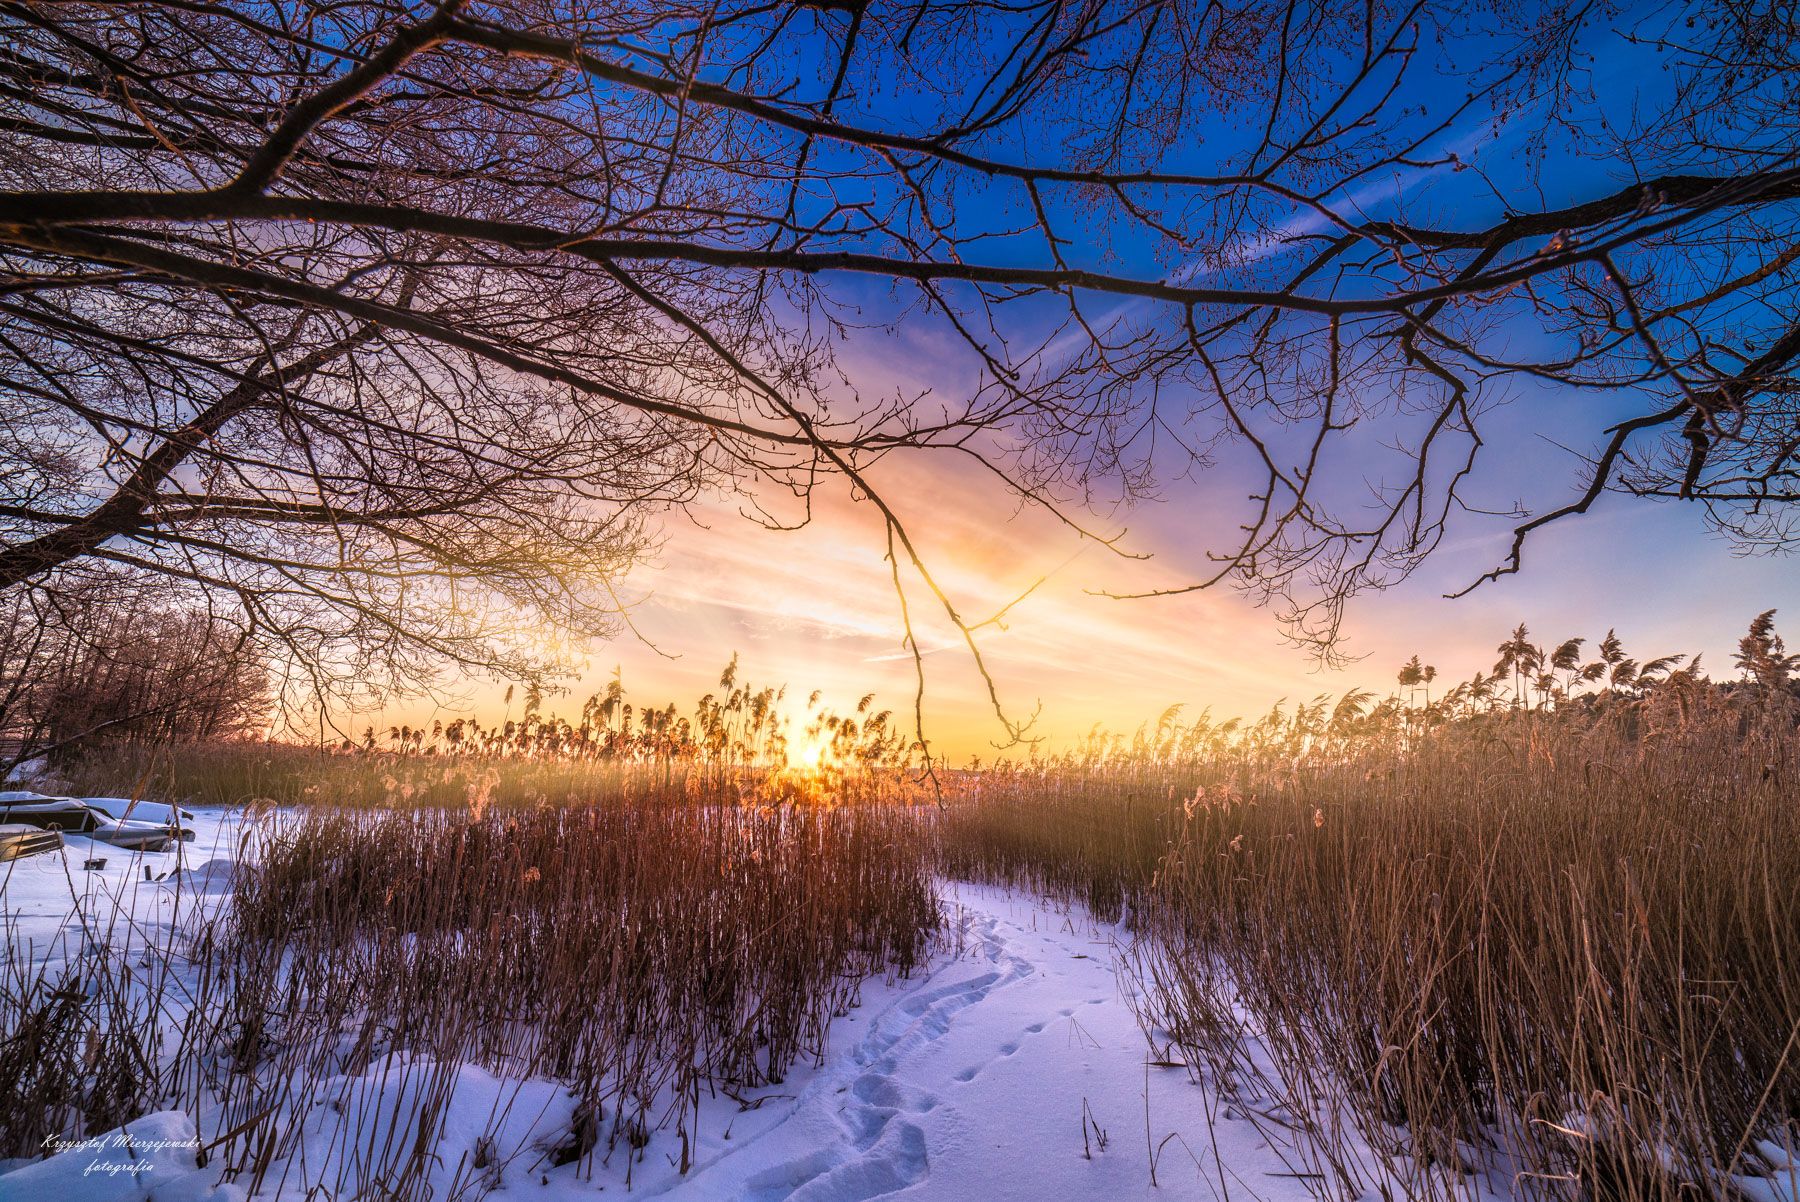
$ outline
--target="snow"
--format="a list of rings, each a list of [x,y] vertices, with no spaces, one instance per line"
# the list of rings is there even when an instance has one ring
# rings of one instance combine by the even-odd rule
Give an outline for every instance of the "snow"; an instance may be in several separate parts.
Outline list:
[[[228,866],[238,858],[245,821],[243,811],[200,809],[183,822],[196,832],[194,841],[181,843],[164,852],[134,852],[75,834],[66,834],[62,850],[0,864],[0,907],[9,940],[30,946],[34,958],[57,962],[76,952],[84,931],[114,943],[145,934],[150,926],[174,923],[190,911],[203,892],[184,879],[193,867],[221,859]],[[224,893],[214,889],[214,901]],[[92,870],[85,865],[103,863]]]
[[[198,1141],[193,1120],[177,1110],[153,1113],[45,1159],[0,1177],[0,1202],[24,1202],[35,1199],[54,1199],[65,1202],[239,1202],[246,1195],[237,1186],[216,1186],[213,1174],[197,1167],[193,1150]]]
[[[684,1202],[855,1202],[888,1197],[916,1202],[1059,1202],[1065,1200],[1299,1199],[1338,1194],[1294,1142],[1291,1120],[1271,1101],[1223,1094],[1205,1074],[1152,1058],[1133,1006],[1127,931],[1028,894],[957,882],[939,883],[948,931],[928,967],[911,978],[866,981],[859,1005],[833,1022],[823,1063],[797,1065],[783,1082],[755,1090],[702,1096],[686,1149],[669,1128],[654,1132],[642,1150],[602,1142],[589,1159],[553,1165],[575,1122],[576,1097],[558,1082],[393,1052],[353,1072],[316,1081],[310,1095],[297,1099],[298,1147],[271,1167],[256,1198],[350,1198],[371,1151],[412,1141],[423,1113],[442,1113],[442,1130],[424,1181],[434,1199],[561,1202],[630,1195]],[[201,809],[189,820],[197,839],[162,853],[133,853],[72,835],[63,849],[0,867],[0,905],[9,938],[36,960],[68,959],[97,939],[119,950],[169,943],[169,931],[227,900],[240,859],[257,845],[243,812]],[[193,1149],[222,1132],[221,1115],[163,1111],[37,1162],[0,1162],[0,1202],[245,1202],[249,1182],[220,1183],[219,1166],[200,1167]],[[1793,1200],[1792,1183],[1742,1182],[1749,1197]],[[1505,1182],[1492,1174],[1464,1183],[1473,1198],[1506,1195]],[[1258,1047],[1245,1054],[1273,1074]]]
[[[891,1195],[916,1202],[1043,1202],[1050,1199],[1304,1198],[1310,1195],[1289,1165],[1249,1122],[1220,1119],[1218,1098],[1183,1069],[1147,1067],[1145,1042],[1117,975],[1114,947],[1125,933],[1029,897],[982,886],[948,884],[942,893],[965,948],[864,1015],[840,1022],[847,1035],[774,1127],[715,1156],[683,1180],[670,1180],[645,1192],[673,1201],[738,1198],[767,1202],[853,1202]],[[1156,1186],[1151,1183],[1151,1157],[1158,1146]],[[1089,1128],[1084,1149],[1083,1115],[1098,1125]]]
[[[107,797],[85,797],[80,799],[90,807],[116,819],[123,819],[166,826],[178,822],[184,825],[195,816],[194,811],[167,804],[127,798]]]
[[[873,1198],[1006,1200],[1257,1197],[1274,1200],[1309,1196],[1304,1184],[1253,1124],[1222,1119],[1218,1098],[1180,1069],[1146,1067],[1146,1046],[1117,975],[1115,946],[1124,933],[1030,897],[993,888],[947,883],[941,889],[951,932],[929,968],[910,979],[866,982],[861,1005],[834,1022],[824,1064],[797,1066],[783,1083],[743,1094],[703,1096],[685,1175],[675,1137],[660,1130],[639,1153],[622,1144],[608,1157],[603,1142],[591,1160],[551,1167],[551,1151],[569,1136],[575,1102],[568,1090],[546,1079],[503,1079],[481,1068],[388,1056],[356,1075],[321,1082],[295,1155],[271,1169],[259,1196],[302,1198],[310,1186],[355,1180],[359,1151],[409,1137],[426,1099],[446,1099],[443,1131],[429,1179],[435,1196],[555,1201],[625,1194],[681,1200],[740,1198],[768,1202],[855,1202]],[[192,820],[197,839],[165,853],[130,853],[72,835],[63,851],[14,862],[0,879],[9,935],[51,961],[77,953],[83,929],[118,945],[227,897],[244,833],[241,814],[200,809]],[[118,1132],[0,1175],[0,1201],[54,1196],[67,1202],[236,1202],[246,1191],[194,1163],[195,1118],[165,1111],[126,1125],[133,1137],[167,1145],[120,1161]],[[210,1132],[217,1116],[201,1115],[199,1132]],[[101,858],[105,867],[84,872],[83,861]]]

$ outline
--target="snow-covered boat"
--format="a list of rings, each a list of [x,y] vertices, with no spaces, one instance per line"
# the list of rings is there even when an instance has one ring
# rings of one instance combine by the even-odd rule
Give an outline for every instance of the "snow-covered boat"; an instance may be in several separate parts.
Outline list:
[[[81,799],[97,818],[97,827],[88,833],[90,838],[129,850],[167,851],[178,841],[193,840],[194,832],[183,820],[193,820],[194,814],[173,805],[117,797],[91,797]]]
[[[44,830],[57,830],[74,833],[85,833],[93,830],[99,825],[99,816],[81,800],[68,797],[53,797],[31,792],[0,792],[0,824],[26,825]]]
[[[90,839],[132,851],[166,852],[179,841],[193,839],[194,833],[182,820],[194,818],[192,813],[168,804],[109,797],[82,798],[51,796],[29,792],[0,792],[0,823],[20,824],[44,830],[86,835]]]
[[[60,832],[22,823],[0,823],[0,863],[6,862],[59,848],[64,844]]]
[[[91,809],[112,819],[154,824],[165,827],[178,827],[184,840],[193,838],[193,832],[185,825],[196,817],[194,813],[173,805],[129,798],[111,797],[87,797],[79,799]]]
[[[95,828],[84,833],[87,838],[131,851],[161,852],[170,850],[183,838],[191,838],[193,834],[168,825],[130,820],[120,820],[98,815]]]

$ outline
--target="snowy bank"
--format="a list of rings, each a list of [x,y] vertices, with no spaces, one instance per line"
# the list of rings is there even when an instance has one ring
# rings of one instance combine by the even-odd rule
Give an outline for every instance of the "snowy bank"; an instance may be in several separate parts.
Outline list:
[[[428,1175],[434,1197],[528,1198],[553,1202],[626,1194],[682,1200],[737,1199],[852,1202],[891,1195],[920,1200],[1194,1199],[1234,1195],[1275,1200],[1308,1197],[1307,1179],[1262,1126],[1236,1114],[1180,1067],[1148,1065],[1145,1043],[1117,973],[1114,951],[1121,932],[1029,897],[965,884],[943,888],[953,934],[930,970],[909,980],[868,982],[861,1006],[834,1021],[824,1064],[798,1067],[781,1084],[704,1098],[686,1157],[666,1132],[653,1133],[644,1147],[558,1165],[558,1148],[576,1120],[570,1091],[545,1078],[505,1079],[478,1068],[383,1057],[360,1073],[330,1078],[308,1102],[297,1152],[266,1171],[258,1197],[301,1198],[318,1185],[337,1198],[366,1149],[413,1137],[425,1108],[442,1106],[442,1131]],[[90,1173],[94,1152],[84,1145],[0,1177],[0,1200],[53,1197],[79,1202],[191,1202],[242,1197],[241,1183],[214,1193],[220,1168],[198,1169],[192,1147],[157,1148],[142,1172]],[[133,1134],[175,1142],[196,1138],[191,1117],[165,1112],[129,1125]],[[229,864],[210,863],[197,877],[216,887]]]

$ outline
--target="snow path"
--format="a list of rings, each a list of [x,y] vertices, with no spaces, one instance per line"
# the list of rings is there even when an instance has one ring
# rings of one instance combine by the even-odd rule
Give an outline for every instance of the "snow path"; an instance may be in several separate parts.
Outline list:
[[[1097,1199],[1298,1198],[1309,1196],[1304,1183],[1249,1123],[1229,1118],[1213,1092],[1180,1069],[1146,1068],[1146,1044],[1115,975],[1114,940],[1125,936],[1078,913],[1064,915],[1033,896],[953,883],[943,889],[947,913],[961,932],[963,948],[867,1018],[860,1038],[840,1035],[850,1018],[833,1027],[834,1050],[778,1123],[714,1156],[684,1177],[639,1192],[672,1200],[743,1199],[747,1202],[856,1202],[883,1197],[991,1202]],[[1084,1155],[1083,1108],[1106,1136],[1089,1127]],[[1158,1143],[1157,1186],[1151,1185],[1150,1158]]]

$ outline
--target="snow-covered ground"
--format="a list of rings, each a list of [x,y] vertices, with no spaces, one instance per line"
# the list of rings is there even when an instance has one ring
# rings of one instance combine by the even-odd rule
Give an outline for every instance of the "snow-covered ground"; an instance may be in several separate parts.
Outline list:
[[[685,1179],[664,1179],[645,1192],[675,1200],[752,1199],[758,1202],[852,1202],[890,1196],[922,1202],[1308,1197],[1304,1179],[1249,1121],[1229,1118],[1216,1095],[1179,1068],[1149,1066],[1145,1042],[1116,973],[1115,943],[1124,933],[1027,896],[981,886],[950,884],[943,890],[946,907],[963,935],[961,953],[840,1021],[830,1058],[787,1105],[780,1122],[755,1137],[712,1146],[709,1157]]]
[[[443,1112],[425,1181],[435,1202],[563,1202],[621,1196],[760,1202],[852,1202],[889,1197],[917,1202],[1047,1202],[1136,1199],[1285,1200],[1382,1195],[1369,1185],[1336,1189],[1297,1148],[1291,1117],[1271,1100],[1222,1095],[1211,1079],[1149,1053],[1132,1002],[1132,976],[1121,966],[1130,933],[1026,894],[954,881],[939,886],[949,930],[926,969],[911,978],[865,982],[860,1005],[833,1022],[824,1063],[797,1065],[779,1085],[703,1097],[686,1147],[665,1127],[637,1151],[623,1142],[571,1164],[551,1164],[575,1125],[576,1098],[549,1078],[504,1078],[473,1064],[437,1064],[393,1052],[351,1075],[325,1077],[291,1100],[294,1140],[268,1170],[257,1198],[349,1200],[367,1173],[367,1150],[412,1144],[421,1114]],[[183,947],[182,933],[229,898],[235,864],[257,849],[257,823],[281,823],[282,815],[200,810],[192,822],[198,838],[166,853],[134,853],[72,835],[61,852],[0,865],[0,922],[19,962],[76,966],[99,943],[122,963],[149,965],[139,949]],[[41,1160],[0,1163],[0,1202],[246,1202],[247,1181],[221,1182],[221,1163],[200,1167],[194,1153],[232,1125],[218,1113],[163,1110]],[[167,957],[159,1007],[172,1030],[190,985],[180,955]],[[1747,1199],[1794,1202],[1799,1170],[1788,1180],[1739,1180]],[[1510,1195],[1506,1174],[1492,1171],[1459,1182],[1472,1200]],[[1367,1171],[1377,1160],[1340,1127],[1341,1149]],[[1254,1046],[1244,1052],[1263,1071],[1273,1068]]]
[[[197,810],[186,824],[196,836],[163,852],[130,851],[79,835],[66,835],[62,849],[0,864],[0,928],[22,962],[43,965],[53,978],[61,965],[103,946],[120,955],[171,945],[171,930],[212,910],[228,897],[233,868],[245,851],[243,811]],[[37,1163],[1,1162],[0,1202],[52,1199],[62,1202],[235,1202],[238,1192],[216,1189],[213,1179],[195,1168],[195,1123],[191,1116],[169,1112],[150,1115]],[[179,1008],[179,988],[168,1000]]]
[[[146,934],[147,924],[169,923],[195,906],[216,904],[228,888],[229,868],[242,855],[245,812],[202,808],[187,823],[196,837],[165,852],[132,852],[78,835],[67,835],[62,850],[0,864],[0,921],[9,940],[33,946],[35,959],[57,960],[78,951],[83,933],[118,940]]]
[[[835,1022],[824,1064],[797,1067],[783,1083],[744,1094],[704,1098],[686,1174],[668,1133],[657,1133],[635,1157],[625,1145],[590,1162],[550,1167],[545,1150],[568,1131],[573,1103],[567,1091],[547,1080],[502,1081],[474,1066],[445,1066],[453,1092],[432,1178],[437,1197],[564,1200],[611,1196],[847,1202],[890,1196],[917,1200],[1291,1198],[1309,1195],[1293,1161],[1183,1069],[1147,1065],[1146,1046],[1118,977],[1115,950],[1124,933],[1028,896],[947,882],[942,895],[952,932],[928,969],[910,979],[867,982],[861,1005]],[[168,943],[160,933],[227,896],[231,865],[251,843],[241,814],[200,810],[195,840],[167,853],[131,853],[72,835],[63,850],[0,867],[0,904],[8,937],[38,960],[67,959],[95,938],[116,948]],[[212,1118],[169,1111],[145,1116],[109,1136],[0,1174],[0,1202],[44,1198],[73,1202],[237,1202],[245,1190],[194,1164],[192,1144]],[[412,1101],[383,1084],[393,1065],[377,1063],[365,1076],[329,1081],[296,1161],[270,1174],[263,1193],[296,1198],[335,1173],[334,1158],[381,1126],[408,1128]],[[487,1167],[474,1171],[478,1144]]]

